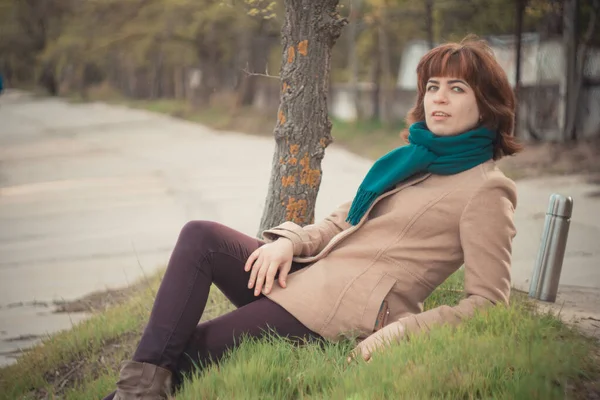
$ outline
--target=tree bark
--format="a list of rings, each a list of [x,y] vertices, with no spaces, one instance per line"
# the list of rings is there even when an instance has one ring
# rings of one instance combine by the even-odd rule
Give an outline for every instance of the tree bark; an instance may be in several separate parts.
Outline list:
[[[199,87],[195,90],[193,104],[194,107],[199,108],[210,105],[213,94],[219,89],[220,83],[220,70],[222,67],[221,62],[222,54],[218,47],[216,29],[212,26],[205,35],[203,32],[198,32],[196,36],[196,53],[200,63],[199,68],[202,74]]]
[[[382,78],[384,83],[381,92],[379,101],[380,107],[380,120],[385,126],[389,126],[392,121],[392,112],[391,108],[393,100],[395,84],[391,71],[391,59],[386,28],[387,25],[385,17],[382,17],[381,22],[378,28],[379,36],[379,53]]]
[[[428,45],[429,49],[433,49],[434,45],[434,36],[433,29],[434,25],[433,16],[433,0],[425,0],[425,7],[426,19],[425,17],[426,25],[427,37]]]
[[[380,103],[381,83],[382,67],[381,63],[380,48],[381,37],[379,29],[377,30],[376,35],[376,42],[373,48],[372,52],[372,56],[375,61],[374,69],[373,74],[373,83],[374,83],[372,95],[373,108],[373,112],[371,116],[371,120],[377,121],[381,119],[381,101]]]
[[[244,33],[244,47],[243,51],[247,54],[242,58],[247,60],[247,64],[242,66],[245,70],[247,68],[249,73],[258,73],[263,74],[266,72],[270,53],[275,38],[272,32],[267,31],[266,24],[263,20],[255,31],[249,31]],[[239,104],[243,106],[249,106],[253,104],[256,92],[257,84],[260,81],[259,76],[249,74],[243,71],[241,73],[241,82],[238,92]]]
[[[183,67],[179,66],[175,66],[172,71],[173,93],[175,99],[181,99],[185,98],[184,94],[183,81]]]
[[[332,142],[330,121],[328,115],[327,98],[329,85],[330,62],[332,49],[341,32],[342,27],[348,22],[336,11],[339,0],[285,0],[285,19],[282,28],[283,55],[280,75],[281,85],[280,104],[274,134],[276,144],[269,187],[258,235],[260,237],[262,231],[286,221],[291,221],[303,226],[314,222],[314,210],[322,175],[321,162],[324,156],[326,147]]]
[[[515,91],[517,103],[515,118],[514,135],[519,136],[519,112],[520,106],[519,102],[521,94],[521,75],[522,45],[523,23],[523,18],[526,4],[526,0],[516,0],[516,28],[515,32],[516,40],[516,61],[515,84]]]
[[[564,110],[562,132],[562,138],[564,142],[568,141],[575,135],[574,131],[576,124],[575,118],[577,113],[575,92],[577,77],[577,48],[578,44],[577,35],[577,19],[579,0],[565,0],[564,5],[564,18],[563,41],[565,55],[566,77],[566,81],[563,98],[563,104]]]
[[[360,20],[360,15],[362,11],[362,0],[355,0],[352,4],[349,19],[349,23],[348,28],[350,31],[348,35],[348,64],[350,72],[350,82],[353,100],[353,104],[355,109],[355,120],[362,120],[363,116],[362,109],[360,105],[360,96],[358,83],[359,81],[359,63],[357,51],[358,24]]]
[[[576,53],[576,69],[573,86],[573,92],[572,96],[574,105],[573,117],[570,121],[572,125],[570,129],[571,136],[567,139],[574,142],[578,140],[578,134],[576,122],[579,116],[581,98],[583,86],[583,82],[585,78],[585,66],[589,57],[588,47],[594,32],[597,21],[598,14],[600,13],[600,0],[592,0],[592,7],[588,24],[587,30],[583,37],[578,42],[578,47]],[[576,20],[576,26],[579,26],[578,20]]]

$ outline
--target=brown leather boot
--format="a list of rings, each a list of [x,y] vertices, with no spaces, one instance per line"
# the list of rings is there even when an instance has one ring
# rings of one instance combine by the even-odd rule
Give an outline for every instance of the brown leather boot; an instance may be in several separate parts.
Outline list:
[[[132,361],[127,361],[122,366],[114,400],[162,400],[170,398],[171,384],[171,372],[165,369],[152,364]]]

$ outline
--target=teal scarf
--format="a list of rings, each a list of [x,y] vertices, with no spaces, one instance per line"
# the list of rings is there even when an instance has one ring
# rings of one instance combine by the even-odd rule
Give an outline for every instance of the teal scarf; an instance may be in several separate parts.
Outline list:
[[[470,169],[488,160],[493,157],[493,142],[497,134],[483,126],[456,136],[437,136],[428,130],[424,122],[416,122],[409,127],[409,144],[389,152],[374,163],[362,182],[353,201],[346,221],[353,225],[358,223],[376,198],[400,182],[419,172],[429,172],[441,175],[450,175]]]

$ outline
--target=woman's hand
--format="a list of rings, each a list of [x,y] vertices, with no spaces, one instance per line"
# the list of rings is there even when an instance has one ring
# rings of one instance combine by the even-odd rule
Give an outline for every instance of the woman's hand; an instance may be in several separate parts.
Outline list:
[[[279,269],[279,283],[281,287],[286,288],[286,280],[292,264],[293,254],[293,245],[292,241],[286,238],[280,238],[274,242],[261,246],[250,255],[246,263],[244,268],[246,272],[252,270],[248,284],[248,288],[255,288],[254,295],[258,296],[264,288],[264,294],[270,293],[276,273]]]
[[[348,358],[347,361],[349,363],[360,358],[369,363],[373,354],[394,343],[398,342],[404,338],[404,326],[398,322],[390,324],[369,336],[357,345]]]

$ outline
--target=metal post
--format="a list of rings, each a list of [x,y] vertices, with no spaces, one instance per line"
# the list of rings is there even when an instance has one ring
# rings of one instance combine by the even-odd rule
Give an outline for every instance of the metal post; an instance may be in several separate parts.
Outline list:
[[[556,194],[551,194],[540,246],[530,285],[529,297],[548,302],[554,302],[556,298],[564,256],[573,207],[573,198]]]

